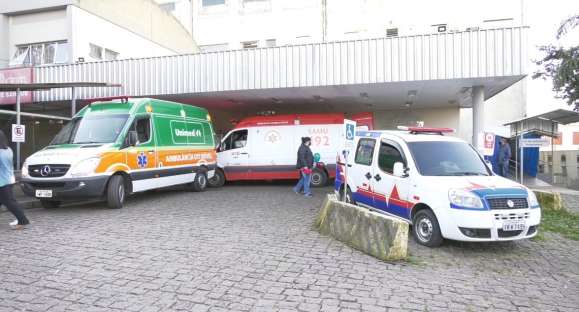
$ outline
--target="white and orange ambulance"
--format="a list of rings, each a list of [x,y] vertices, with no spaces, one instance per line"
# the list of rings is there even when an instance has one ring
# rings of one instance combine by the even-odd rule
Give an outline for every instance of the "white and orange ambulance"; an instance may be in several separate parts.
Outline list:
[[[58,207],[64,200],[79,200],[97,198],[106,198],[109,208],[121,208],[127,194],[187,183],[195,191],[201,191],[206,188],[208,179],[214,175],[216,163],[214,132],[209,114],[205,109],[179,103],[143,98],[123,98],[94,102],[79,111],[67,125],[58,133],[49,146],[27,158],[23,165],[21,187],[26,194],[39,198],[43,206],[47,208]]]
[[[243,119],[236,124],[234,129],[225,135],[218,147],[218,167],[213,178],[209,180],[210,186],[221,186],[225,181],[246,180],[266,180],[299,179],[299,173],[296,168],[297,153],[302,137],[311,137],[312,141],[311,149],[315,156],[317,163],[312,175],[312,186],[325,186],[327,181],[335,176],[336,155],[342,147],[342,134],[345,114],[339,113],[330,114],[301,114],[262,116],[256,116]],[[361,127],[365,129],[373,129],[373,115],[369,113],[360,113],[350,117]]]

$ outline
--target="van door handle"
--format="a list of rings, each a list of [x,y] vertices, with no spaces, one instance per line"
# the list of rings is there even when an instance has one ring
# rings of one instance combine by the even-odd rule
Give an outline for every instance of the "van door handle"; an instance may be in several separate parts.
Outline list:
[[[374,178],[376,181],[380,181],[381,180],[381,176],[378,174],[377,173],[374,177]]]
[[[154,153],[154,150],[150,150],[148,151],[146,152],[148,153]]]
[[[248,155],[248,153],[246,152],[241,152],[238,154],[243,155]]]
[[[373,177],[371,175],[368,171],[368,173],[366,173],[365,177],[369,180]]]

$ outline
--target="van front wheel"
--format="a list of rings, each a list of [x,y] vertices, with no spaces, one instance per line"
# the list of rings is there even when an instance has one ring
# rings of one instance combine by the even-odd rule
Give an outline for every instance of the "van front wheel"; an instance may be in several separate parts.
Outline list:
[[[436,247],[442,245],[443,239],[438,222],[436,217],[432,211],[428,209],[424,209],[417,212],[413,219],[412,231],[415,239],[419,244],[430,247]]]
[[[210,179],[208,181],[208,185],[211,187],[216,187],[214,188],[222,187],[224,184],[226,179],[224,173],[221,169],[215,169],[215,171],[214,176]]]
[[[208,183],[206,172],[202,171],[199,171],[195,176],[195,178],[191,186],[192,190],[196,192],[200,192],[204,191],[207,187]]]
[[[119,175],[113,175],[110,179],[107,188],[107,192],[106,196],[107,200],[107,204],[110,209],[117,209],[122,208],[126,195],[126,187],[125,182],[123,177]]]

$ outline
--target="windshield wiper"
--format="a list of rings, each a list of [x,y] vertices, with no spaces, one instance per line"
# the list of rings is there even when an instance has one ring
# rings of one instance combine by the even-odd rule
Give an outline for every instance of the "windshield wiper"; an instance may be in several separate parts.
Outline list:
[[[74,142],[71,144],[102,144],[101,142],[89,141],[85,141],[81,142]]]
[[[455,172],[450,174],[450,175],[457,176],[488,176],[488,174],[486,174],[479,172]]]

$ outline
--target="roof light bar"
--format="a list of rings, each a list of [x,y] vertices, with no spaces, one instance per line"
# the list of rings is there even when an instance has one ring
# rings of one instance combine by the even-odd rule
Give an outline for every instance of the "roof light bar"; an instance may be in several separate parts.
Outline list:
[[[445,133],[454,133],[456,129],[450,128],[445,128],[425,127],[415,127],[401,126],[396,127],[400,130],[407,131],[411,133],[411,134],[430,133],[441,134],[441,135]]]

